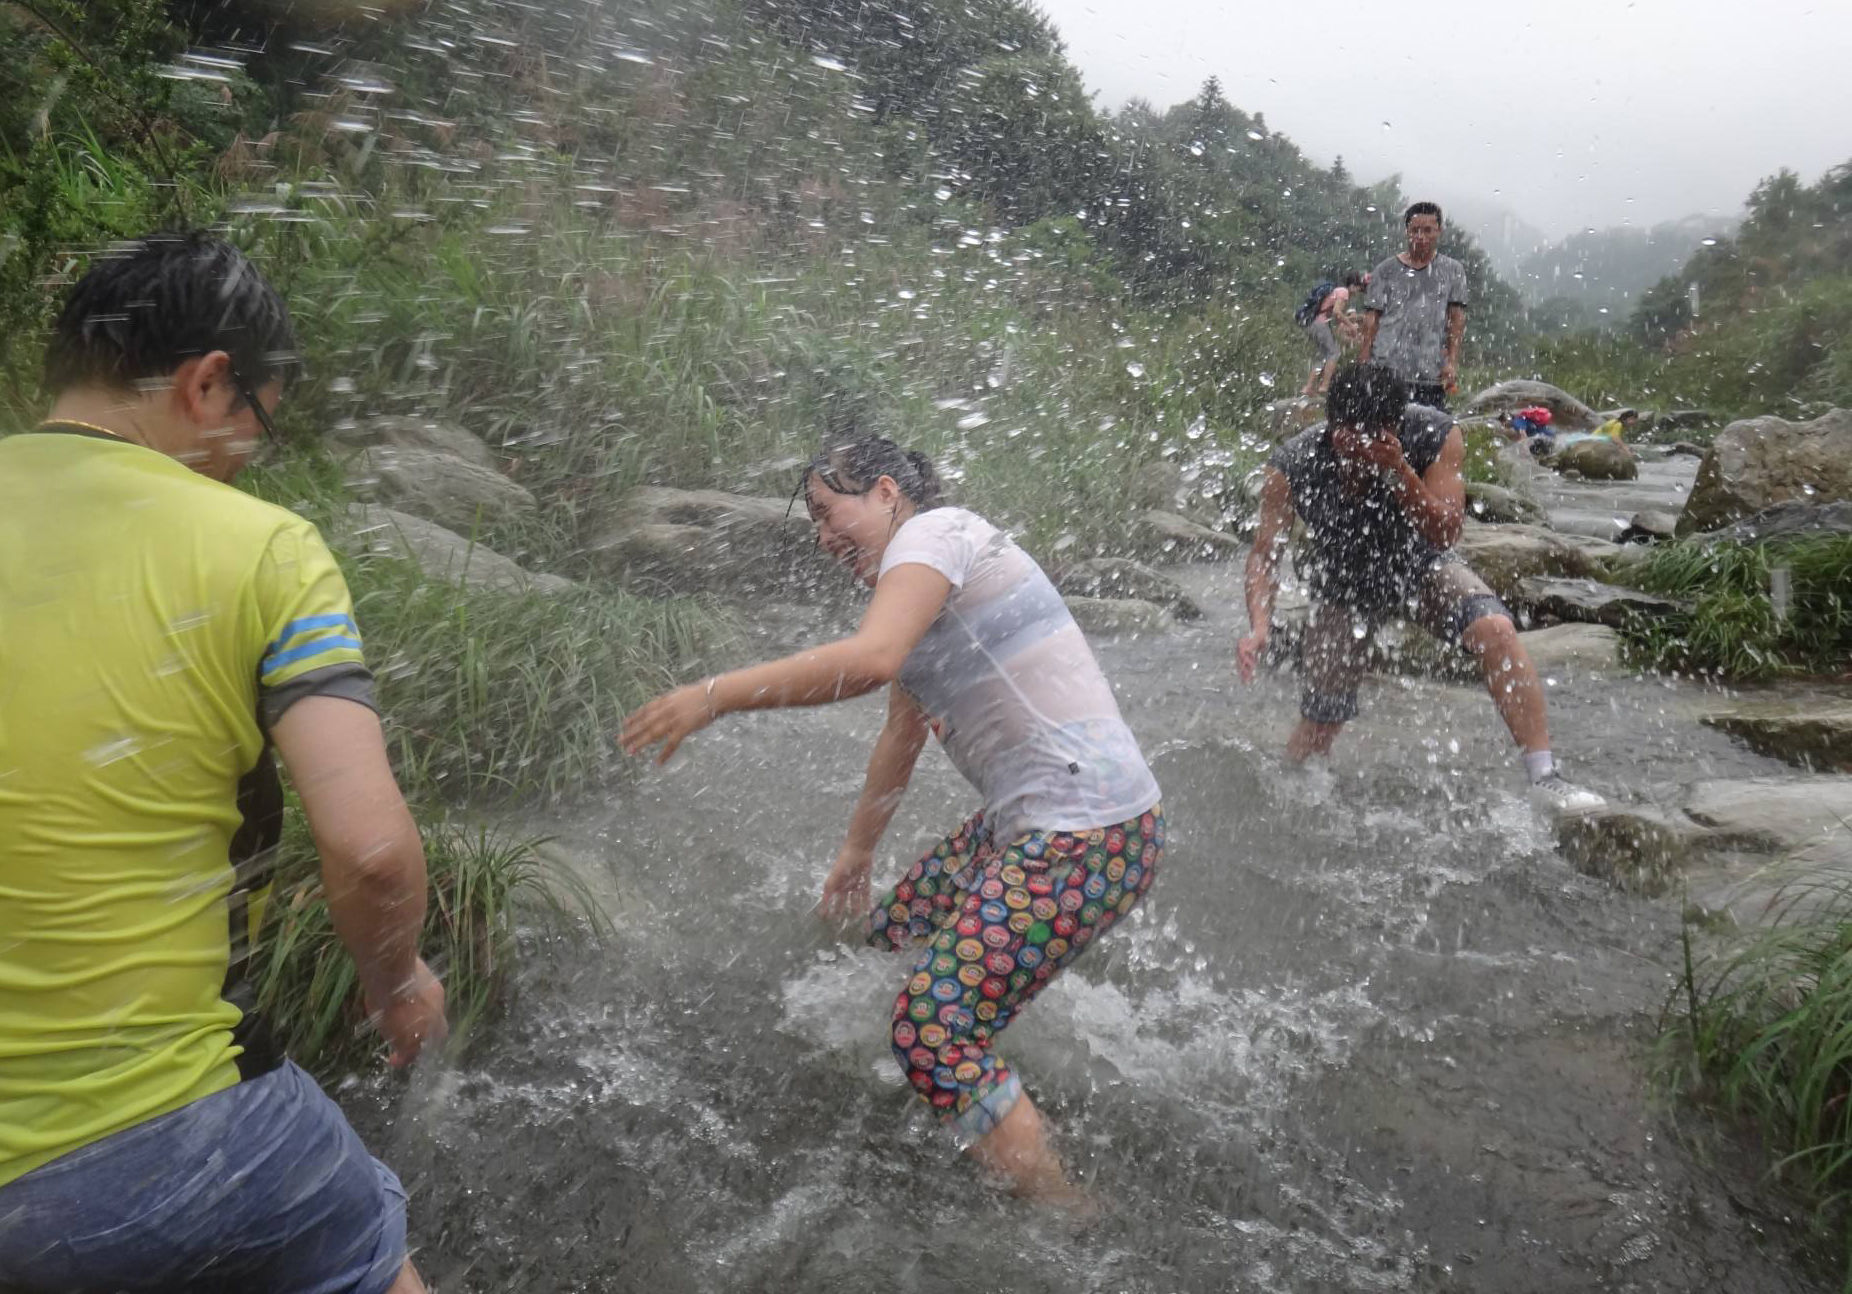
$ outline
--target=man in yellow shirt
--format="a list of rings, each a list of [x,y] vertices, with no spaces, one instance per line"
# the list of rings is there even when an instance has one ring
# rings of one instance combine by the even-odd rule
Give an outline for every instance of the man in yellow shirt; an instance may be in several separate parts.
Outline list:
[[[443,991],[417,954],[427,886],[420,839],[391,773],[347,588],[313,525],[231,488],[281,395],[295,340],[284,303],[239,251],[206,236],[157,235],[100,258],[68,296],[46,356],[46,385],[55,403],[45,424],[0,441],[0,1288],[19,1291],[422,1291],[406,1255],[403,1191],[310,1077],[261,1044],[262,1030],[229,995],[258,918],[282,811],[273,748],[292,778],[316,840],[336,931],[355,960],[372,1016],[401,1065],[444,1038]]]

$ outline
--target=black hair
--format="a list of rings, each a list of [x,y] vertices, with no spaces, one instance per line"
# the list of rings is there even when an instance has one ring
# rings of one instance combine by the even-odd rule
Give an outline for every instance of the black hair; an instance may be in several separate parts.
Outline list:
[[[1408,385],[1384,364],[1372,363],[1352,363],[1342,368],[1333,377],[1326,401],[1326,428],[1357,427],[1369,430],[1398,429],[1409,402]]]
[[[1441,207],[1436,203],[1428,201],[1419,201],[1410,205],[1406,210],[1404,216],[1404,223],[1405,229],[1419,215],[1433,215],[1438,223],[1444,226],[1444,218]]]
[[[813,477],[836,494],[859,495],[869,492],[883,475],[891,478],[920,512],[943,506],[942,483],[930,459],[920,452],[904,449],[886,437],[864,436],[838,445],[817,455],[805,469],[798,487],[800,493]]]
[[[221,349],[230,355],[235,374],[253,391],[288,373],[297,360],[294,327],[282,298],[243,254],[224,240],[203,233],[160,231],[100,255],[67,296],[46,349],[43,376],[46,392],[54,396],[72,387],[96,384],[124,390],[143,380],[167,377],[188,360]]]
[[[1352,269],[1346,271],[1343,276],[1343,286],[1350,288],[1364,286],[1366,281],[1365,275],[1359,270]]]

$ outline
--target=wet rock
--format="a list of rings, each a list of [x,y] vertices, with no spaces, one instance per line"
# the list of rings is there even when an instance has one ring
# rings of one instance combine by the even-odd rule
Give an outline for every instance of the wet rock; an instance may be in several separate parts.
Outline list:
[[[1244,546],[1236,536],[1211,529],[1171,512],[1150,509],[1139,516],[1138,523],[1142,548],[1154,551],[1174,560],[1203,561],[1226,560],[1240,552]]]
[[[1170,628],[1173,622],[1169,610],[1157,603],[1135,598],[1069,596],[1064,599],[1075,620],[1086,634],[1100,636],[1160,633]]]
[[[505,592],[559,593],[582,587],[557,575],[530,572],[511,559],[431,521],[378,505],[356,504],[348,507],[342,527],[330,537],[334,545],[357,555],[381,555],[414,562],[431,580]]]
[[[1122,497],[1127,508],[1133,510],[1148,510],[1179,511],[1185,506],[1186,487],[1182,468],[1173,461],[1158,459],[1140,464],[1128,474],[1123,483]]]
[[[1562,854],[1579,872],[1609,881],[1632,892],[1658,896],[1670,889],[1708,833],[1681,812],[1643,805],[1617,806],[1590,814],[1564,816],[1555,827]]]
[[[1676,536],[1677,514],[1659,510],[1647,510],[1634,513],[1625,529],[1620,533],[1619,543],[1647,543],[1672,539]]]
[[[491,471],[497,471],[501,465],[498,456],[479,437],[456,425],[429,418],[410,416],[381,416],[347,421],[336,426],[329,434],[328,443],[338,456],[350,457],[354,454],[374,449],[419,450],[448,455]]]
[[[1618,671],[1620,640],[1616,630],[1601,624],[1565,623],[1560,625],[1520,633],[1518,637],[1540,675],[1553,676],[1566,674],[1587,675]]]
[[[1680,441],[1672,444],[1668,451],[1668,456],[1686,456],[1701,459],[1708,453],[1705,447],[1689,442]]]
[[[1323,420],[1325,411],[1323,400],[1304,397],[1293,397],[1274,401],[1265,406],[1268,438],[1277,444]]]
[[[1574,472],[1588,480],[1613,481],[1630,481],[1638,478],[1639,468],[1637,459],[1626,446],[1602,436],[1565,444],[1555,450],[1548,460],[1549,467],[1559,472]]]
[[[1714,707],[1699,715],[1701,722],[1732,734],[1756,751],[1813,770],[1832,770],[1852,774],[1852,693],[1836,699],[1821,699],[1814,695],[1743,697]]]
[[[361,495],[466,534],[479,531],[482,527],[533,515],[538,503],[528,490],[494,470],[448,452],[407,445],[381,446],[364,450],[360,460],[348,469],[364,473],[356,481]]]
[[[1135,599],[1164,607],[1180,620],[1193,620],[1202,617],[1201,609],[1175,580],[1147,566],[1129,559],[1102,557],[1077,562],[1061,570],[1054,581],[1063,595],[1078,598]]]
[[[1719,530],[1707,532],[1697,537],[1707,541],[1759,542],[1768,540],[1852,534],[1852,501],[1818,502],[1791,500],[1773,506]]]
[[[1621,628],[1643,619],[1654,619],[1688,610],[1686,604],[1591,579],[1528,576],[1520,579],[1513,603],[1540,618]]]
[[[1668,805],[1616,805],[1600,812],[1559,822],[1557,831],[1564,853],[1578,869],[1649,894],[1662,893],[1694,865],[1724,863],[1753,867],[1772,859],[1784,859],[1813,868],[1842,868],[1852,864],[1852,777],[1795,777],[1703,781],[1684,789],[1676,803]]]
[[[1687,790],[1682,807],[1687,816],[1710,831],[1712,843],[1772,853],[1784,853],[1835,841],[1852,844],[1852,776],[1817,776],[1785,778],[1720,779],[1695,783]]]
[[[1543,524],[1546,520],[1545,510],[1535,500],[1516,490],[1484,482],[1468,481],[1466,485],[1467,516],[1486,524],[1515,523]]]
[[[1612,554],[1596,559],[1596,576],[1609,582],[1627,584],[1636,576],[1640,568],[1652,559],[1653,551],[1650,547],[1638,544],[1616,545]]]
[[[1709,428],[1721,425],[1726,420],[1713,411],[1702,409],[1678,409],[1674,410],[1640,410],[1638,434],[1662,439],[1675,432]]]
[[[1730,423],[1718,436],[1700,464],[1696,481],[1679,522],[1680,535],[1716,529],[1790,500],[1822,504],[1852,499],[1852,410],[1835,409],[1810,422],[1797,423],[1770,416]]]
[[[1580,548],[1548,530],[1528,525],[1481,525],[1469,520],[1465,523],[1456,550],[1500,596],[1508,599],[1516,596],[1521,579],[1532,576],[1589,577],[1593,572],[1593,559]]]
[[[798,580],[848,577],[817,548],[807,516],[784,499],[733,494],[722,491],[640,487],[620,497],[588,532],[582,549],[587,560],[627,581],[678,593],[714,589],[771,589]]]
[[[1474,395],[1464,408],[1465,414],[1493,416],[1536,405],[1548,408],[1553,416],[1553,426],[1560,431],[1593,430],[1601,424],[1598,415],[1586,405],[1560,388],[1544,382],[1525,380],[1511,380],[1494,385]]]

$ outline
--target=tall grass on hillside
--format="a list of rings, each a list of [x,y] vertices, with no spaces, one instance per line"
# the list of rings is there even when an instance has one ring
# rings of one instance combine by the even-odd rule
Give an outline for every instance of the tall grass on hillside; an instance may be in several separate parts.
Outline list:
[[[613,739],[623,715],[673,681],[677,672],[713,649],[723,636],[719,618],[692,603],[585,590],[549,596],[495,592],[427,582],[416,570],[396,561],[367,559],[355,564],[355,608],[375,674],[395,767],[409,797],[555,799],[587,785],[613,756]]]
[[[1844,1288],[1852,1290],[1852,1097],[1852,873],[1837,871],[1790,882],[1771,900],[1768,925],[1705,957],[1693,950],[1694,931],[1686,927],[1684,972],[1669,998],[1662,1022],[1661,1074],[1673,1090],[1750,1118],[1763,1134],[1776,1174],[1818,1202],[1821,1216],[1839,1220],[1846,1263]]]
[[[1765,680],[1784,675],[1837,675],[1852,669],[1852,535],[1759,544],[1682,542],[1663,546],[1628,578],[1644,590],[1693,602],[1691,613],[1638,624],[1627,630],[1626,651],[1632,663],[1647,668],[1705,674],[1746,681]],[[1771,570],[1784,566],[1790,572],[1791,604],[1786,618],[1779,618],[1770,594]]]
[[[441,821],[422,832],[429,876],[428,907],[420,944],[426,961],[445,985],[454,1056],[468,1048],[474,1028],[501,1002],[514,958],[518,921],[524,918],[552,930],[597,937],[610,929],[595,900],[580,878],[541,857],[541,840],[512,838]],[[292,804],[283,845],[283,862],[252,972],[258,1011],[273,1025],[293,1059],[323,1073],[360,1066],[379,1049],[379,1039],[367,1021],[354,963],[334,932],[305,820]]]

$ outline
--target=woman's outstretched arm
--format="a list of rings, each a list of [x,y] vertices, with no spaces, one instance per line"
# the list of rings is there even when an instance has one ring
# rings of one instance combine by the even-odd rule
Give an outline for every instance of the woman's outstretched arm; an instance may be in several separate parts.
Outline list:
[[[633,712],[625,721],[618,740],[627,753],[634,755],[659,742],[658,764],[668,760],[686,737],[725,713],[742,710],[817,705],[859,696],[892,682],[909,654],[939,614],[952,588],[948,578],[920,563],[904,563],[882,576],[860,627],[849,637],[776,660],[730,672],[671,691]]]

